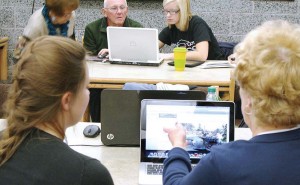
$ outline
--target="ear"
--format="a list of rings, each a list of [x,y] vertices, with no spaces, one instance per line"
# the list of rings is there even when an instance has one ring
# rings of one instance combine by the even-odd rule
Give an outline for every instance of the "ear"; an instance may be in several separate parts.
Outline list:
[[[245,102],[244,103],[245,107],[244,105],[246,113],[247,114],[251,114],[252,112],[252,100],[251,96],[249,96],[248,92],[245,96],[245,100],[244,98]]]
[[[103,7],[101,10],[101,14],[105,17],[107,17],[106,12],[106,11]]]
[[[61,105],[63,110],[65,111],[69,111],[71,107],[72,92],[71,94],[71,92],[67,92],[62,96],[61,101]]]

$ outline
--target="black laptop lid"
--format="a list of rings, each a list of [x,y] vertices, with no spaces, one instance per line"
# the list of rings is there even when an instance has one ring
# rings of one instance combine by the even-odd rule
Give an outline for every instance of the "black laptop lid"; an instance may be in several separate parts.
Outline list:
[[[199,91],[172,91],[150,90],[132,90],[110,89],[104,89],[101,94],[101,139],[104,145],[111,146],[139,146],[140,142],[140,112],[141,100],[146,99],[167,99],[190,100],[204,100],[206,96],[205,92]]]

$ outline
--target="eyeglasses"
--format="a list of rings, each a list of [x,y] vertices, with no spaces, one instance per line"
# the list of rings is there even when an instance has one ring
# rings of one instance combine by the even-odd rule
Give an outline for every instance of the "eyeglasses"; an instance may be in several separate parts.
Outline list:
[[[104,8],[107,9],[111,12],[115,13],[119,12],[117,11],[120,10],[122,12],[126,10],[127,8],[127,6],[122,6],[118,7],[116,6],[112,6],[114,7]]]
[[[162,12],[164,15],[171,14],[169,15],[174,15],[178,13],[179,12],[181,11],[179,10],[162,10]]]

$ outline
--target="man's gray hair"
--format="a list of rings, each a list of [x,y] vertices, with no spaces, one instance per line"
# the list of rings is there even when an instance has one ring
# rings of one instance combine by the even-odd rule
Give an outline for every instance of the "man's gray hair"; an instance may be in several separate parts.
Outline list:
[[[107,5],[109,0],[104,0],[103,5],[104,8],[107,8],[109,6]],[[125,5],[128,6],[127,4],[127,0],[123,0],[125,1]]]

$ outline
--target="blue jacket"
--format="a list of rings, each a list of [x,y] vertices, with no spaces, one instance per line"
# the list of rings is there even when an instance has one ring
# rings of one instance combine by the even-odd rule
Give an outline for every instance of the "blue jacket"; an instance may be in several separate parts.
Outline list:
[[[169,152],[169,156],[164,162],[165,165],[163,175],[163,179],[164,185],[235,185],[300,185],[300,129],[296,129],[294,130],[285,132],[270,134],[259,135],[254,137],[248,141],[241,140],[213,147],[211,153],[202,158],[195,168],[190,172],[189,156],[182,148],[174,148]]]

